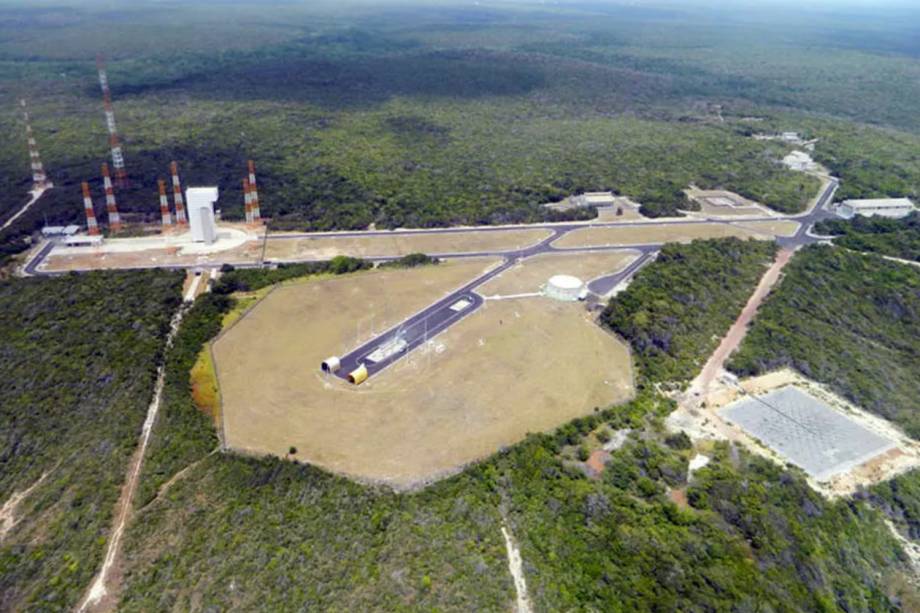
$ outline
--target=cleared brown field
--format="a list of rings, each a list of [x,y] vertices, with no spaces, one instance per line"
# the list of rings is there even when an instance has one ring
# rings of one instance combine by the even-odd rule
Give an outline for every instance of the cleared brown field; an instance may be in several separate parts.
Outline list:
[[[732,236],[743,238],[769,239],[773,236],[736,225],[712,222],[691,224],[683,223],[671,223],[656,225],[640,225],[628,227],[590,227],[573,230],[554,242],[553,246],[560,248],[570,248],[604,246],[623,246],[670,242],[685,242],[695,239],[720,238]]]
[[[398,306],[403,317],[458,283],[445,279],[446,274],[473,276],[484,267],[481,261],[478,269],[468,263],[431,268],[356,275],[348,278],[321,280],[276,289],[215,343],[213,348],[221,389],[224,439],[227,446],[244,452],[285,456],[293,445],[297,450],[295,457],[362,480],[385,483],[397,488],[409,488],[452,473],[464,465],[523,438],[527,432],[547,430],[601,406],[627,399],[633,392],[631,360],[626,346],[597,327],[587,316],[582,305],[537,298],[490,303],[361,386],[357,388],[318,371],[322,359],[343,349],[341,338],[354,334],[354,322],[389,298],[392,312]]]
[[[550,230],[536,229],[477,232],[478,231],[434,234],[410,234],[351,237],[335,237],[276,239],[268,241],[266,257],[270,259],[326,259],[339,255],[348,255],[356,257],[375,257],[400,256],[418,252],[425,253],[465,253],[485,251],[515,250],[535,244],[551,235]]]
[[[256,263],[261,252],[261,242],[251,241],[243,246],[211,254],[179,254],[176,249],[154,249],[131,252],[95,252],[87,250],[81,253],[57,253],[52,251],[39,268],[44,271],[56,272],[91,269],[120,269],[157,266],[201,266],[228,263],[239,265]]]
[[[758,232],[775,236],[791,237],[799,230],[801,224],[794,221],[782,220],[776,221],[763,221],[737,222],[738,226]]]
[[[575,276],[586,282],[605,274],[609,274],[619,271],[633,261],[640,253],[635,251],[625,250],[619,252],[572,254],[542,254],[524,260],[478,288],[477,292],[484,296],[537,292],[551,276],[558,274],[566,274]]]

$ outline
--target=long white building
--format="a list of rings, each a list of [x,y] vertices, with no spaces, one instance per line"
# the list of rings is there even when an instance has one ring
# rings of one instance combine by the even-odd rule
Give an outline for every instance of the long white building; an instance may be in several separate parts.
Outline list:
[[[870,199],[846,200],[838,204],[836,210],[838,216],[849,220],[857,215],[866,216],[881,216],[893,218],[899,218],[907,216],[916,209],[914,203],[906,198],[890,198],[886,199]]]

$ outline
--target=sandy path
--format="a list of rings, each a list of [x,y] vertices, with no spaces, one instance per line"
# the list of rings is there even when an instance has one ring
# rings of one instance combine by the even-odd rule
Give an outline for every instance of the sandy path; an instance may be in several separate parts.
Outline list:
[[[113,569],[119,556],[125,527],[130,517],[133,504],[133,500],[138,484],[145,453],[161,402],[165,379],[165,365],[161,364],[158,369],[158,374],[154,392],[141,433],[139,444],[129,465],[128,474],[116,507],[115,520],[102,566],[93,581],[87,593],[77,607],[77,611],[105,611],[114,610],[116,605],[114,595],[119,586],[119,578],[114,577]],[[166,348],[171,346],[180,325],[184,311],[181,307],[172,319],[170,331],[166,341]]]
[[[9,499],[5,502],[0,510],[0,542],[4,539],[9,532],[17,524],[16,513],[18,505],[34,491],[46,478],[51,471],[46,471],[42,476],[26,489],[20,492],[14,492]]]
[[[501,530],[505,541],[508,559],[509,570],[512,576],[516,594],[516,613],[532,613],[532,609],[528,595],[526,583],[523,572],[523,561],[518,547],[510,530],[507,526],[507,522],[503,517],[503,523]]]
[[[32,198],[18,211],[3,224],[0,230],[4,230],[14,223],[16,219],[26,212],[50,187],[46,186],[39,189],[30,191]]]
[[[746,335],[750,324],[760,305],[777,281],[782,270],[790,260],[794,252],[787,250],[781,250],[778,254],[775,261],[765,273],[739,316],[719,345],[704,366],[701,372],[691,384],[690,389],[690,397],[698,396],[705,398],[708,392],[710,384],[722,369],[726,360],[739,345]]]

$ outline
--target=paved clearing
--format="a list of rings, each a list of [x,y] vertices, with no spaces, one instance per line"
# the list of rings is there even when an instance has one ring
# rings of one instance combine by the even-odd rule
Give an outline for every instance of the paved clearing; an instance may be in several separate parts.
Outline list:
[[[573,230],[554,242],[553,246],[559,248],[569,248],[653,244],[668,242],[687,242],[694,239],[720,238],[732,236],[744,238],[750,237],[766,240],[773,237],[743,227],[713,222],[715,223],[672,223],[653,225],[638,225],[630,227],[592,227]]]
[[[639,252],[625,250],[620,252],[608,253],[562,254],[542,254],[522,261],[480,287],[476,291],[483,296],[502,295],[510,295],[522,293],[538,292],[551,276],[558,274],[566,274],[575,276],[585,282],[606,274],[610,274],[621,270],[639,256]]]
[[[541,298],[487,303],[479,310],[359,387],[320,373],[318,364],[329,355],[342,353],[344,338],[354,337],[356,319],[390,311],[390,325],[481,272],[486,264],[466,262],[419,269],[368,273],[287,286],[275,290],[213,345],[223,402],[225,445],[251,453],[285,456],[292,445],[297,448],[296,458],[366,481],[383,482],[400,489],[410,488],[457,471],[464,465],[522,439],[529,432],[545,431],[602,406],[628,399],[633,393],[631,362],[627,347],[587,318],[582,304],[560,303]]]
[[[737,222],[737,226],[757,232],[773,236],[790,237],[794,236],[801,226],[798,222],[786,220],[778,220],[776,221],[755,221]]]
[[[793,386],[788,386],[762,396],[747,398],[733,404],[721,411],[726,419],[739,425],[752,436],[762,441],[817,480],[824,481],[840,473],[845,472],[893,448],[894,442],[870,431],[812,396]]]
[[[366,236],[331,237],[276,239],[268,241],[266,259],[326,259],[339,255],[349,255],[355,257],[377,257],[400,256],[418,252],[427,253],[476,253],[486,251],[511,251],[533,245],[551,235],[548,229],[533,228],[533,229],[482,232],[478,231],[431,234],[426,233]]]

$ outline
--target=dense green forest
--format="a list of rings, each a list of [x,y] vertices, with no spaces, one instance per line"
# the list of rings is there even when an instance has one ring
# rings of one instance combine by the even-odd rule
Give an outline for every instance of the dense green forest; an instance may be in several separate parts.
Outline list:
[[[898,423],[913,437],[920,438],[920,415],[917,411],[920,373],[920,271],[914,267],[890,262],[876,256],[859,254],[836,248],[812,246],[797,255],[786,268],[782,282],[763,303],[747,337],[727,366],[740,375],[757,374],[789,365],[809,377],[825,384],[863,408]]]
[[[169,160],[178,160],[185,185],[216,184],[221,190],[220,207],[226,219],[242,218],[240,182],[248,158],[257,160],[263,208],[278,229],[333,229],[538,221],[560,217],[542,204],[585,190],[613,190],[637,199],[649,216],[671,215],[688,206],[682,191],[690,184],[731,189],[785,212],[799,211],[818,188],[814,178],[788,171],[779,163],[788,146],[749,138],[749,133],[797,130],[819,139],[815,156],[843,179],[842,195],[916,195],[920,181],[916,103],[919,79],[910,19],[892,11],[861,20],[851,15],[820,14],[818,30],[762,12],[756,29],[731,9],[720,15],[670,7],[666,10],[609,5],[470,7],[443,2],[414,7],[342,6],[326,3],[286,4],[267,14],[245,6],[202,3],[169,11],[153,10],[143,2],[118,7],[92,1],[70,6],[66,2],[53,7],[9,6],[0,22],[0,84],[0,130],[13,136],[0,151],[0,221],[24,203],[29,182],[27,149],[16,99],[29,98],[37,138],[55,188],[0,237],[0,253],[23,250],[23,238],[45,223],[81,222],[79,181],[91,180],[100,218],[104,221],[99,166],[109,154],[93,62],[96,52],[108,53],[110,78],[132,186],[117,193],[129,221],[157,220],[156,178],[164,178]],[[576,210],[565,215],[585,216],[592,211]],[[118,28],[103,27],[115,17]]]
[[[880,217],[866,217],[858,216],[851,220],[833,219],[819,222],[814,229],[821,234],[835,236],[834,244],[859,252],[871,252],[896,258],[916,261],[920,262],[920,213],[915,212],[904,219],[892,219]]]
[[[234,270],[232,266],[228,267],[214,285],[213,289],[215,293],[224,295],[240,292],[254,291],[278,283],[295,278],[318,274],[343,274],[371,268],[372,262],[347,256],[337,256],[327,261],[291,264],[280,263],[276,268],[242,268]]]
[[[499,527],[509,525],[521,546],[530,593],[537,610],[604,608],[615,602],[624,610],[704,610],[763,606],[818,611],[893,611],[920,603],[905,581],[908,567],[877,509],[912,522],[918,501],[911,491],[877,491],[853,501],[828,502],[810,489],[799,471],[789,472],[729,444],[719,444],[709,452],[714,461],[687,483],[687,466],[693,451],[687,437],[666,435],[660,419],[672,409],[672,403],[648,391],[629,404],[598,411],[545,435],[538,435],[421,492],[397,495],[280,459],[255,460],[228,455],[206,455],[214,435],[197,427],[181,428],[182,447],[199,449],[183,461],[191,468],[154,499],[148,494],[128,535],[123,609],[244,607],[430,610],[504,609],[513,598]],[[685,276],[699,278],[699,257],[752,260],[760,270],[773,252],[734,240],[685,245]],[[201,297],[185,321],[192,329],[187,357],[219,326],[225,297]],[[616,430],[632,432],[599,479],[586,478],[576,450],[596,448]],[[202,416],[188,399],[172,406],[174,424]],[[184,463],[173,461],[147,473],[158,484]],[[667,260],[649,269],[670,272],[681,265]],[[689,310],[679,312],[678,320],[695,318]],[[674,502],[678,490],[690,504]]]
[[[611,301],[601,315],[602,323],[630,342],[642,376],[651,382],[680,382],[692,379],[734,321],[772,260],[776,250],[775,242],[732,239],[697,240],[687,244],[669,244],[664,246],[653,263],[639,272],[628,288]]]
[[[18,521],[0,546],[0,610],[63,610],[74,605],[99,566],[129,456],[133,452],[152,394],[157,367],[170,319],[181,301],[182,273],[151,271],[127,273],[102,273],[46,279],[17,279],[0,283],[0,377],[4,382],[0,390],[0,495],[3,502],[45,477],[40,486],[15,510]]]

